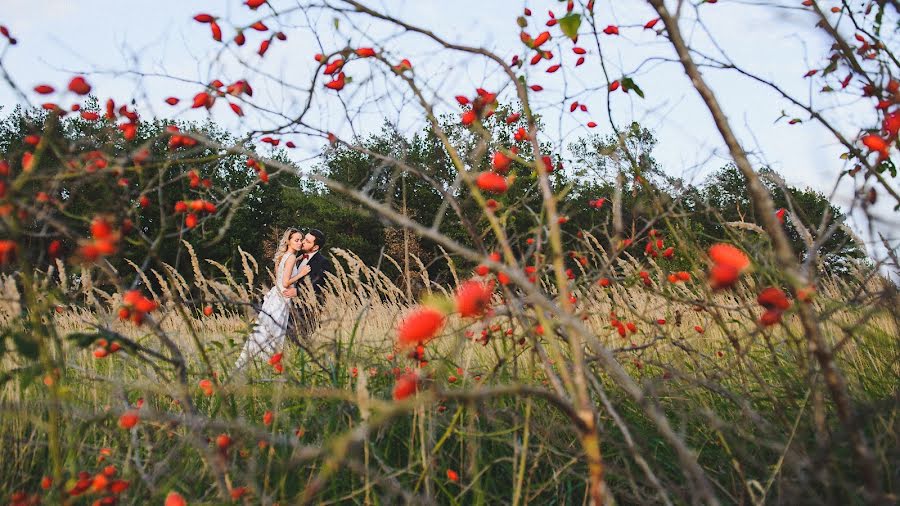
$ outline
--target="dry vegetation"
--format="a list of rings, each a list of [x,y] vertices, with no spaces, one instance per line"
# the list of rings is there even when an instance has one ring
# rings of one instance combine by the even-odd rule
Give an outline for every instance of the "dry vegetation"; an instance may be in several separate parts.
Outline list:
[[[587,480],[578,437],[550,392],[539,354],[550,354],[549,362],[568,361],[568,352],[554,340],[535,339],[495,296],[494,314],[480,322],[453,317],[440,337],[426,350],[428,383],[413,400],[395,404],[389,398],[396,374],[417,364],[394,349],[396,322],[411,303],[387,275],[361,263],[351,252],[332,250],[336,266],[323,311],[323,323],[312,342],[287,346],[282,376],[262,362],[246,382],[233,383],[227,375],[253,319],[252,307],[239,302],[258,300],[271,278],[263,263],[248,256],[241,274],[193,257],[194,279],[158,274],[154,292],[162,306],[149,329],[118,321],[119,298],[90,285],[87,270],[73,277],[62,266],[35,279],[54,311],[42,317],[59,336],[102,335],[126,344],[124,350],[101,359],[92,357],[92,341],[67,340],[63,351],[67,365],[60,426],[69,488],[76,486],[79,470],[94,474],[111,463],[130,484],[119,500],[138,504],[176,490],[199,501],[218,502],[217,484],[253,503],[334,502],[381,503],[398,501],[459,503],[536,502],[582,503],[587,497]],[[830,404],[806,386],[809,363],[796,316],[787,316],[782,327],[760,328],[754,297],[759,288],[748,284],[710,298],[705,281],[649,288],[634,282],[642,265],[633,260],[619,260],[624,276],[606,288],[585,282],[575,290],[577,314],[670,418],[723,498],[736,503],[789,503],[859,497],[854,469]],[[818,312],[829,315],[822,328],[837,349],[851,394],[864,413],[865,429],[883,463],[898,457],[896,385],[898,374],[897,314],[885,306],[845,303],[866,300],[894,287],[877,275],[861,272],[857,279],[822,282],[815,300]],[[607,481],[622,503],[678,503],[691,501],[687,477],[641,407],[613,385],[589,355],[591,391],[600,408]],[[2,489],[37,492],[41,476],[48,475],[48,438],[42,427],[53,408],[39,377],[4,384]],[[167,352],[156,336],[167,335],[186,356],[188,377],[182,386],[172,366],[155,358]],[[2,319],[7,328],[21,315],[16,279],[5,277]],[[115,427],[119,415],[134,407],[143,398],[139,426],[131,432]],[[638,328],[622,338],[610,324],[610,311]],[[226,452],[216,448],[214,440],[223,433],[235,441]],[[212,396],[205,396],[198,384],[203,378],[215,381]],[[28,365],[7,354],[4,371]],[[438,298],[454,290],[425,281]],[[896,483],[895,469],[886,465],[886,483]],[[844,328],[866,337],[846,342]],[[205,317],[200,309],[211,301],[215,314]],[[263,423],[265,411],[272,411],[275,423]],[[183,398],[195,403],[193,413],[183,407]],[[459,474],[459,481],[450,481],[448,470]]]

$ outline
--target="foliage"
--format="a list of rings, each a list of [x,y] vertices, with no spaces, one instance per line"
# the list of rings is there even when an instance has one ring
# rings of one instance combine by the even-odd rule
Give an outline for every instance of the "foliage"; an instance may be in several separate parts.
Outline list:
[[[769,77],[741,67],[706,23],[716,1],[670,8],[663,0],[647,0],[656,17],[595,2],[553,2],[541,20],[527,7],[510,14],[519,30],[511,58],[366,5],[246,0],[241,7],[192,16],[208,40],[191,50],[201,78],[157,76],[192,91],[192,96],[156,97],[176,115],[194,110],[209,118],[203,123],[140,116],[156,109],[141,96],[121,102],[97,94],[106,71],[21,88],[2,61],[3,82],[34,109],[15,109],[0,122],[0,437],[10,450],[0,462],[0,493],[12,503],[224,503],[585,503],[890,503],[896,499],[897,473],[897,286],[883,273],[900,268],[896,246],[886,237],[872,256],[845,226],[845,211],[861,215],[873,233],[884,205],[900,209],[894,160],[900,141],[900,71],[885,24],[897,22],[897,3],[792,6],[792,16],[824,30],[816,36],[790,30],[821,53],[822,66]],[[841,210],[813,190],[786,185],[771,169],[754,165],[709,78],[720,71],[764,88],[784,110],[763,110],[783,130],[817,123],[845,151],[829,162],[835,185],[854,189],[848,206]],[[692,128],[709,118],[729,161],[698,186],[678,178],[657,160],[655,133],[636,121],[643,116],[658,125],[670,103],[653,80],[664,66],[674,66],[705,111],[680,123]],[[280,329],[257,302],[280,296],[270,264],[283,226],[319,227],[328,235],[326,250],[334,269],[312,290],[284,291],[297,315]],[[253,327],[270,335],[249,371],[231,364]],[[273,71],[271,53],[288,50],[295,39],[323,51]],[[0,60],[19,48],[14,29],[0,25]],[[302,263],[316,246],[291,234],[290,249]],[[469,84],[451,99],[446,88],[462,70]],[[773,12],[783,6],[733,4],[741,12]],[[790,94],[807,78],[809,97]],[[142,86],[148,74],[129,69]],[[222,111],[236,127],[220,127]]]

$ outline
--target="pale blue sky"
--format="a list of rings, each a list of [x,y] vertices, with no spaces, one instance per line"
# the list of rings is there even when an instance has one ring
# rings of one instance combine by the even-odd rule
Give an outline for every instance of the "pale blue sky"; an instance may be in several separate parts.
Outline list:
[[[239,1],[4,0],[0,19],[21,42],[3,55],[3,62],[17,84],[26,90],[45,82],[61,87],[75,71],[87,74],[99,98],[137,99],[142,116],[203,118],[205,113],[166,106],[162,99],[173,94],[186,100],[200,89],[197,83],[219,78],[226,82],[250,75],[256,92],[252,103],[291,116],[305,99],[304,89],[315,66],[312,55],[320,51],[308,27],[314,26],[328,49],[369,44],[345,23],[335,32],[331,15],[291,16],[291,25],[280,27],[290,37],[286,43],[275,42],[264,60],[253,54],[262,36],[248,32],[248,44],[238,53],[219,54],[206,28],[190,18],[201,11],[244,23],[254,18]],[[629,72],[646,93],[646,100],[620,93],[612,95],[613,118],[621,125],[635,119],[654,130],[660,142],[655,156],[670,174],[695,182],[729,160],[707,112],[678,64],[653,59],[673,56],[664,40],[639,27],[656,15],[645,1],[628,0],[617,2],[598,2],[599,25],[620,24],[622,36],[601,38],[608,67],[614,78]],[[811,28],[813,16],[796,9],[772,9],[725,0],[700,7],[702,22],[682,24],[694,45],[712,53],[707,30],[735,62],[759,74],[776,78],[785,89],[804,99],[824,84],[801,77],[809,68],[821,68],[827,40]],[[792,184],[810,186],[829,195],[836,175],[846,168],[839,156],[842,151],[825,129],[811,123],[791,126],[786,120],[773,124],[782,109],[806,119],[772,93],[730,73],[706,69],[705,75],[716,91],[747,149],[756,152],[755,163],[772,165]],[[484,46],[507,58],[521,49],[515,19],[524,3],[510,0],[457,0],[453,2],[412,0],[373,2],[399,17],[430,29],[451,41]],[[410,57],[418,76],[426,76],[428,93],[442,101],[444,111],[455,110],[453,95],[472,95],[475,86],[494,89],[502,77],[495,67],[457,53],[442,52],[419,37],[386,31],[384,26],[364,18],[354,18],[362,32],[380,42],[391,35],[387,45],[397,57]],[[529,79],[547,88],[532,99],[547,119],[549,138],[570,140],[589,133],[610,133],[604,92],[570,98],[589,105],[591,114],[572,115],[559,112],[560,95],[602,82],[596,49],[585,36],[580,43],[589,51],[587,64],[552,75],[544,74],[544,64],[529,69]],[[411,130],[419,128],[421,115],[398,90],[374,97],[374,89],[401,90],[397,81],[375,75],[370,83],[360,84],[367,72],[358,66],[347,69],[358,80],[342,93],[352,106],[362,110],[353,122],[359,133],[379,128],[385,116]],[[347,135],[351,133],[334,95],[317,90],[317,103],[310,120],[321,128]],[[274,126],[271,121],[254,114],[246,123],[239,123],[223,103],[214,108],[214,119],[234,131]],[[829,114],[839,125],[862,125],[871,105],[859,100]],[[562,14],[564,4],[551,0],[527,2],[534,12],[530,32],[542,31],[549,7]],[[311,159],[322,147],[321,139],[295,136],[297,160]],[[881,206],[882,230],[896,236],[899,223],[888,206]],[[6,107],[21,102],[5,84],[0,84],[0,104]],[[235,54],[272,79],[266,80],[238,67]],[[846,98],[821,97],[815,103],[824,107],[853,102]],[[835,197],[835,202],[845,206],[850,185],[844,185]],[[277,77],[298,85],[298,90],[274,84]],[[226,41],[235,33],[227,21],[222,23]],[[564,58],[568,63],[576,58],[562,42]],[[296,3],[273,0],[273,4],[287,9]],[[600,126],[590,131],[583,125],[595,120]],[[128,70],[140,70],[146,77],[139,77]],[[687,9],[684,16],[694,18],[693,9]],[[30,94],[33,103],[44,101]]]

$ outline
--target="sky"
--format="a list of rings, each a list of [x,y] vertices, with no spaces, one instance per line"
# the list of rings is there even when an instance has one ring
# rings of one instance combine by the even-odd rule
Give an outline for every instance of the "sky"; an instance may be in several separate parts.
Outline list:
[[[0,23],[8,26],[20,44],[2,51],[2,63],[16,84],[26,91],[46,82],[60,88],[75,74],[87,75],[97,97],[112,97],[119,103],[135,98],[142,116],[204,119],[207,112],[163,104],[168,95],[188,99],[215,77],[227,82],[252,77],[256,91],[252,105],[269,111],[238,119],[221,103],[213,109],[212,118],[233,132],[274,128],[279,120],[296,115],[308,96],[309,82],[316,68],[312,54],[346,46],[385,45],[393,56],[410,58],[427,97],[438,102],[438,112],[457,112],[454,95],[473,95],[475,86],[503,90],[504,77],[495,64],[439,49],[423,37],[397,31],[359,15],[333,22],[334,15],[316,11],[290,14],[279,28],[289,36],[286,42],[275,41],[264,59],[253,53],[263,36],[247,31],[248,44],[238,51],[213,43],[207,27],[190,19],[200,11],[222,16],[226,41],[234,34],[232,23],[250,23],[266,11],[251,12],[238,1],[3,0]],[[695,184],[730,160],[710,117],[664,39],[640,27],[656,15],[645,1],[598,2],[598,25],[619,25],[620,36],[601,37],[601,49],[611,78],[628,74],[641,86],[647,98],[617,92],[610,96],[611,116],[607,114],[607,93],[595,91],[605,85],[597,48],[585,38],[578,42],[588,50],[586,65],[574,69],[570,43],[554,38],[554,51],[567,65],[558,74],[547,75],[543,63],[527,69],[527,79],[545,86],[545,92],[533,94],[534,105],[545,115],[549,137],[569,141],[583,135],[611,133],[610,120],[624,126],[634,120],[653,130],[659,142],[654,155],[666,172]],[[871,105],[861,99],[822,96],[816,92],[824,82],[802,77],[807,70],[822,67],[829,43],[824,34],[811,29],[812,15],[799,9],[762,7],[751,2],[723,1],[685,10],[682,26],[690,44],[711,55],[720,49],[741,67],[777,81],[785,90],[826,110],[826,115],[853,137],[854,128],[869,122]],[[839,155],[844,151],[824,128],[810,122],[790,126],[785,118],[775,122],[783,109],[792,117],[807,118],[769,90],[733,73],[704,67],[704,73],[756,166],[771,165],[791,184],[818,190],[846,209],[853,185],[834,186],[837,174],[848,168]],[[515,20],[526,3],[534,12],[527,30],[534,35],[543,30],[549,8],[562,15],[564,5],[556,1],[460,0],[449,2],[426,0],[384,1],[367,4],[430,30],[449,41],[483,47],[508,59],[522,48]],[[319,128],[346,136],[378,131],[386,119],[413,133],[422,127],[422,114],[394,77],[356,66],[345,69],[355,80],[341,94],[316,92],[316,100],[306,119]],[[302,166],[314,163],[325,142],[320,137],[288,136],[300,147],[289,154]],[[877,229],[897,243],[900,238],[900,221],[884,200],[876,207]],[[0,106],[7,108],[26,101],[41,102],[32,92],[24,99],[0,83]],[[851,227],[867,240],[873,239],[859,213],[852,215]],[[568,105],[574,100],[588,105],[589,113],[568,114]],[[290,10],[298,2],[272,0],[277,9]],[[342,108],[346,102],[354,115],[350,122]],[[589,120],[599,124],[594,130],[586,127]]]

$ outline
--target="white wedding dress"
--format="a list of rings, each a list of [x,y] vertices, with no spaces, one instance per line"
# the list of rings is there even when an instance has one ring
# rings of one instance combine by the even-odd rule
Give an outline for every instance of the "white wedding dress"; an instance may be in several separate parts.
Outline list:
[[[235,370],[242,370],[249,362],[261,359],[267,359],[282,348],[288,328],[290,315],[290,299],[282,294],[283,280],[279,280],[265,296],[253,330],[247,339],[243,349],[235,365]],[[282,256],[276,271],[277,279],[283,276],[285,266],[291,255],[287,253]],[[294,277],[299,270],[296,265],[290,276]]]

